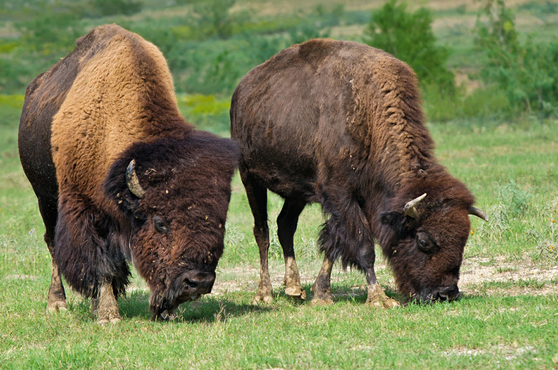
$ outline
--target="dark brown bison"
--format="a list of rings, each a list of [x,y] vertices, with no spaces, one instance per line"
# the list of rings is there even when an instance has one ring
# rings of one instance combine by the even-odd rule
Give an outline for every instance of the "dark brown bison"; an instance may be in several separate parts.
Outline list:
[[[119,321],[117,297],[124,293],[130,273],[127,260],[132,261],[151,289],[150,307],[154,319],[165,318],[173,314],[179,304],[210,292],[214,282],[216,265],[223,252],[224,227],[230,196],[230,181],[236,167],[239,146],[234,141],[198,131],[183,119],[178,110],[172,79],[164,57],[156,47],[139,36],[112,24],[97,28],[78,40],[75,50],[48,71],[40,75],[28,86],[19,128],[19,149],[22,166],[35,191],[46,230],[45,239],[53,259],[52,279],[48,299],[48,310],[66,309],[65,295],[60,272],[73,288],[85,296],[93,298],[92,307],[96,309],[98,323]]]
[[[254,68],[242,79],[233,96],[231,108],[231,133],[240,143],[241,151],[239,168],[255,221],[254,232],[261,258],[261,278],[255,301],[272,301],[272,289],[268,269],[269,236],[266,204],[267,188],[286,199],[277,220],[279,240],[284,251],[286,295],[304,299],[306,295],[301,286],[293,248],[293,237],[299,216],[307,203],[319,202],[327,218],[318,238],[326,257],[312,289],[315,303],[331,303],[330,278],[333,263],[338,259],[364,270],[368,285],[368,304],[387,307],[398,305],[396,301],[387,297],[377,282],[374,270],[374,238],[378,241],[395,275],[396,284],[403,295],[420,301],[453,300],[458,296],[459,269],[470,228],[468,213],[487,218],[481,211],[473,207],[474,198],[463,184],[451,176],[434,158],[432,140],[424,124],[416,77],[410,67],[385,52],[358,43],[327,40],[311,40],[282,51],[268,61]]]

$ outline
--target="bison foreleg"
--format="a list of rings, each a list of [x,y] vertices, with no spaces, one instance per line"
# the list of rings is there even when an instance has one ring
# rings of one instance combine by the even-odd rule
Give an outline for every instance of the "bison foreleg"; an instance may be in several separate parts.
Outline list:
[[[366,277],[368,285],[368,295],[366,305],[378,308],[384,308],[388,309],[400,306],[400,304],[395,300],[387,296],[377,280],[374,270],[372,265],[372,268],[365,268]]]
[[[378,308],[384,308],[388,309],[400,306],[400,304],[395,300],[387,296],[381,286],[378,283],[368,286],[368,297],[366,303],[367,305]]]
[[[109,323],[116,323],[120,321],[120,317],[118,305],[117,300],[114,294],[113,288],[111,282],[104,282],[101,286],[100,290],[100,294],[98,299],[97,314],[97,322],[102,325]]]
[[[372,241],[369,243],[362,243],[358,251],[357,260],[359,265],[364,269],[368,287],[368,297],[366,303],[367,305],[378,308],[391,308],[399,306],[399,303],[393,299],[389,298],[378,283],[374,268],[375,256],[374,244]]]
[[[332,304],[333,302],[330,283],[331,278],[331,274],[333,266],[333,262],[325,255],[324,261],[312,289],[314,296],[310,304],[317,305]]]

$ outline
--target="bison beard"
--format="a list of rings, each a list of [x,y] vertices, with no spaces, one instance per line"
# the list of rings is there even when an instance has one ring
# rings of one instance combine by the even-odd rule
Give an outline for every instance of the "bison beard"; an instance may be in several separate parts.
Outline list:
[[[319,202],[327,219],[318,238],[325,255],[324,263],[312,288],[315,303],[331,303],[330,276],[334,261],[340,258],[344,264],[351,264],[364,271],[368,285],[368,305],[392,307],[399,304],[385,295],[377,281],[374,270],[374,238],[378,241],[393,270],[399,291],[406,297],[424,301],[455,299],[458,293],[457,283],[464,248],[470,229],[469,213],[486,218],[483,212],[473,207],[474,198],[464,185],[452,177],[434,158],[432,140],[424,124],[415,74],[407,65],[384,52],[358,43],[327,40],[311,40],[282,51],[268,61],[254,68],[239,83],[231,102],[231,136],[239,141],[241,149],[239,168],[255,222],[254,233],[260,252],[261,274],[256,301],[271,302],[273,294],[268,269],[269,230],[267,223],[267,188],[286,199],[277,221],[279,240],[284,251],[286,295],[304,299],[307,295],[301,285],[294,252],[293,239],[299,216],[307,203]]]
[[[75,290],[92,299],[92,307],[100,324],[120,320],[117,298],[124,293],[130,273],[127,261],[132,261],[151,289],[150,307],[154,319],[170,318],[179,304],[210,292],[215,278],[215,269],[222,254],[226,217],[230,196],[230,181],[237,164],[238,146],[234,141],[197,130],[179,114],[171,76],[164,58],[157,48],[140,37],[115,25],[99,26],[78,41],[75,50],[46,72],[40,75],[28,86],[20,122],[19,150],[22,166],[35,191],[46,230],[45,240],[54,261],[47,309],[51,311],[67,308],[60,273]]]

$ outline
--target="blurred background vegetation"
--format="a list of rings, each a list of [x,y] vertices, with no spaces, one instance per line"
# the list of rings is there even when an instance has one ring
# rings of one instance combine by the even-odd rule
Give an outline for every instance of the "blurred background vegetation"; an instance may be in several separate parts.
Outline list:
[[[468,120],[478,118],[488,121],[540,122],[558,116],[558,3],[553,1],[530,0],[495,0],[415,1],[406,3],[400,0],[330,0],[324,1],[264,0],[0,0],[0,94],[21,95],[31,80],[57,62],[74,48],[76,39],[96,26],[107,23],[116,23],[140,35],[158,46],[167,59],[175,80],[175,86],[184,114],[200,127],[218,124],[211,130],[224,133],[228,130],[228,101],[238,82],[247,71],[289,45],[317,37],[359,41],[386,50],[411,65],[420,78],[425,110],[430,121]]]

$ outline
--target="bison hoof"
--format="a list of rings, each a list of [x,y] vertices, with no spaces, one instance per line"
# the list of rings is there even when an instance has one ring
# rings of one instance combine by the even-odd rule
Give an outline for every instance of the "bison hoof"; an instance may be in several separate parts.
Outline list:
[[[325,290],[319,289],[315,283],[312,289],[314,292],[314,296],[311,301],[311,305],[329,305],[333,304],[333,301],[331,293],[329,288]]]
[[[290,286],[292,287],[287,287],[285,290],[285,294],[290,297],[301,300],[305,300],[306,298],[306,291],[300,286]]]
[[[254,300],[254,304],[264,303],[268,304],[273,302],[273,298],[272,294],[263,294],[259,293],[255,296]]]
[[[109,315],[104,317],[100,317],[97,319],[97,323],[100,325],[105,325],[109,323],[111,324],[115,324],[121,321],[120,315],[118,314],[111,314]]]
[[[371,306],[377,308],[391,309],[392,308],[399,307],[400,305],[397,301],[387,296],[379,285],[375,285],[372,289],[369,290],[368,299],[367,297],[366,305]]]
[[[97,323],[102,326],[106,325],[110,323],[111,324],[116,324],[122,320],[119,318],[113,318],[111,319],[106,319],[98,320]]]
[[[400,305],[396,300],[389,298],[385,298],[387,299],[379,300],[372,300],[368,299],[366,302],[366,305],[371,306],[375,308],[380,308],[389,309],[397,307],[401,306]]]
[[[333,299],[330,297],[324,297],[326,298],[318,297],[313,297],[313,298],[311,301],[311,305],[316,306],[324,306],[333,304]]]
[[[258,304],[263,303],[268,304],[273,302],[273,298],[270,296],[256,296],[254,299],[253,303],[256,304]]]
[[[49,302],[47,306],[47,309],[48,313],[55,313],[61,311],[65,311],[67,310],[66,303],[65,301],[55,301],[53,302]]]

